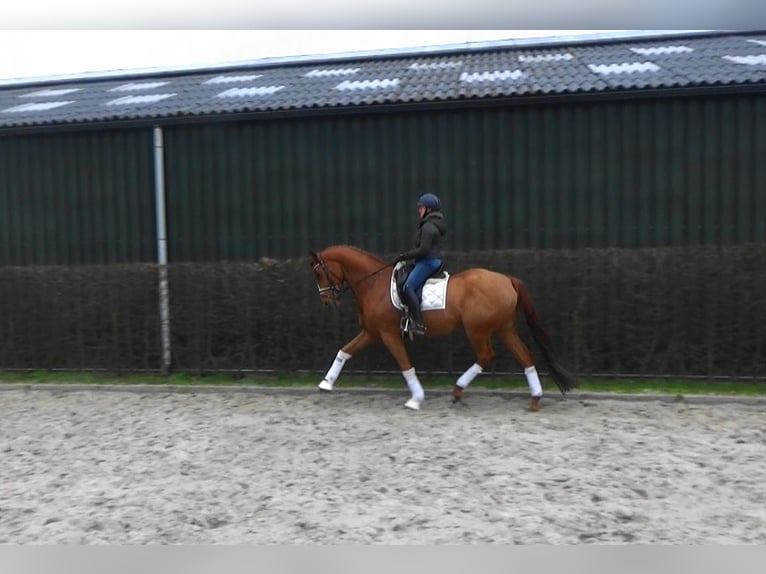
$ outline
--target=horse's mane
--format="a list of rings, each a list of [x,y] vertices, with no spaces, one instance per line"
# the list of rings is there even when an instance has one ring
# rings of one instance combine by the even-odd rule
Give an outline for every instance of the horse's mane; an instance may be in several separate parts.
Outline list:
[[[384,265],[385,261],[376,255],[375,255],[356,246],[344,244],[336,245],[329,247],[324,251],[335,249],[347,249],[355,251],[361,254],[371,258],[380,263]]]

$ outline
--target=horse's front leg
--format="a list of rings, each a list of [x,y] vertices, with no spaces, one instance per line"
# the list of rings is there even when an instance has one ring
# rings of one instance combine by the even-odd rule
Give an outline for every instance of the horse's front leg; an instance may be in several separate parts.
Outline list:
[[[345,364],[355,353],[367,346],[376,339],[367,331],[363,329],[359,334],[341,348],[338,352],[334,360],[327,373],[318,386],[319,389],[325,391],[331,391]]]
[[[424,391],[422,386],[411,363],[403,341],[400,334],[398,330],[382,333],[381,336],[384,344],[395,358],[402,372],[402,374],[411,392],[411,398],[406,402],[404,406],[413,410],[419,410],[424,399]]]

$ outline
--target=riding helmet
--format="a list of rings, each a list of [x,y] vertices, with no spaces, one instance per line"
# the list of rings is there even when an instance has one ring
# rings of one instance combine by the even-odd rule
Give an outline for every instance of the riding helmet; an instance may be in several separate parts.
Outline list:
[[[439,198],[434,194],[430,193],[426,193],[421,195],[418,201],[417,206],[423,206],[430,210],[441,210],[441,203]]]

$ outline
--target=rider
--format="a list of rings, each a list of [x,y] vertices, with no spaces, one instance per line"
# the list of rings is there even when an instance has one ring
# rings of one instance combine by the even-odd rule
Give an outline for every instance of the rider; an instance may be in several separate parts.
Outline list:
[[[412,334],[425,335],[425,329],[417,293],[429,276],[441,266],[442,262],[439,244],[446,233],[446,226],[441,209],[440,199],[432,193],[426,193],[420,196],[417,205],[420,220],[416,238],[415,248],[400,254],[394,262],[415,259],[415,264],[406,281],[403,288],[403,295],[413,321],[411,328]]]

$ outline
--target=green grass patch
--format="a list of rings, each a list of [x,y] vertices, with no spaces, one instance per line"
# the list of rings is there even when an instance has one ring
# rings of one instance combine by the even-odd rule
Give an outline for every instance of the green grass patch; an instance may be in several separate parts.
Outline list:
[[[261,374],[218,374],[198,375],[186,373],[177,373],[166,376],[155,374],[49,371],[28,372],[0,372],[0,383],[35,384],[104,384],[193,386],[197,385],[212,386],[246,385],[276,387],[314,387],[321,378],[319,374],[292,376]],[[702,394],[727,395],[766,395],[766,379],[757,381],[717,380],[696,379],[690,380],[668,379],[584,379],[578,381],[577,391],[584,392],[640,394],[651,393],[679,395]],[[395,375],[375,375],[371,376],[349,373],[342,376],[338,383],[338,388],[362,387],[369,388],[403,388],[405,384],[402,378]],[[484,375],[474,381],[471,388],[480,388],[494,390],[514,390],[525,391],[527,386],[523,376],[504,377]],[[454,383],[456,377],[422,375],[423,387],[450,389]],[[543,383],[547,393],[557,392],[555,385],[548,376],[543,376]]]

